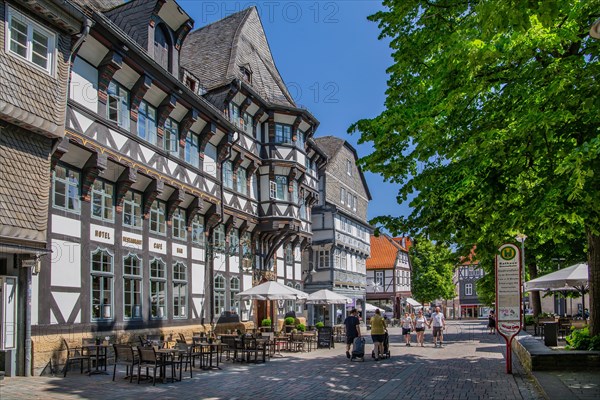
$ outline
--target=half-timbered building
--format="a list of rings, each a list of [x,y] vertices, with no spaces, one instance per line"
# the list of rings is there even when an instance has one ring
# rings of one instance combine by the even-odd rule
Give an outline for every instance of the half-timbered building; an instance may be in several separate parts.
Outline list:
[[[407,238],[393,238],[383,234],[379,236],[370,235],[371,255],[366,264],[367,272],[367,301],[375,306],[393,311],[394,318],[399,318],[407,305],[412,307],[420,304],[411,298],[411,266],[408,251],[411,241]]]
[[[214,323],[223,311],[237,312],[243,320],[259,320],[271,311],[239,300],[234,295],[266,279],[302,289],[302,252],[312,243],[311,208],[319,199],[317,172],[327,160],[312,138],[319,121],[295,104],[277,70],[257,10],[253,7],[194,31],[194,22],[175,0],[93,0],[66,0],[63,4],[84,13],[92,28],[73,56],[68,58],[68,41],[56,33],[54,55],[61,60],[52,68],[71,69],[68,90],[59,91],[46,113],[64,111],[64,122],[50,153],[50,140],[45,145],[49,175],[45,185],[35,186],[41,199],[48,201],[36,215],[48,229],[47,247],[53,254],[43,258],[40,273],[32,278],[31,321],[34,348],[33,361],[36,372],[51,366],[64,337],[109,336],[131,341],[139,334],[159,331],[165,335],[196,330],[199,324]],[[291,302],[282,304],[281,313],[300,306]],[[22,176],[17,184],[30,185]],[[46,29],[49,23],[34,21]]]
[[[454,317],[470,319],[471,318],[486,318],[489,308],[482,304],[477,295],[477,281],[484,276],[484,270],[479,265],[478,261],[468,261],[455,268],[453,279],[455,287],[455,298],[458,302],[449,314],[455,314],[449,316]]]
[[[319,171],[319,201],[313,208],[312,221],[313,241],[308,253],[307,272],[305,282],[306,291],[313,292],[322,289],[328,289],[346,296],[352,299],[352,304],[327,307],[316,307],[309,310],[309,320],[316,322],[321,321],[328,325],[341,323],[344,319],[348,308],[356,307],[359,311],[364,308],[366,292],[366,261],[370,254],[369,238],[373,230],[367,221],[367,210],[371,195],[362,171],[357,165],[358,156],[354,148],[346,140],[330,136],[315,139],[319,148],[326,154],[328,161]]]

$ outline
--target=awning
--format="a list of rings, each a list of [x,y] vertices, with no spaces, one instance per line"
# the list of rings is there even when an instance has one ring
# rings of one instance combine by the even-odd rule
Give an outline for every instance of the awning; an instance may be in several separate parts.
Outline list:
[[[422,304],[421,304],[415,300],[409,297],[409,298],[406,299],[406,302],[410,305],[414,307],[422,307]]]

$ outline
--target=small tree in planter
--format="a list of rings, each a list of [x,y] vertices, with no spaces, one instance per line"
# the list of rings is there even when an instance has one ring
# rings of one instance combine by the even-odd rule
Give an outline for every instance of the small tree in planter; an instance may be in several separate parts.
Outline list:
[[[286,333],[288,333],[292,330],[295,329],[295,318],[293,317],[287,317],[284,319],[285,329]]]
[[[300,332],[305,332],[306,330],[306,325],[301,323],[296,325],[296,329]]]
[[[320,329],[324,327],[324,323],[320,321],[316,323],[315,326],[318,329]]]
[[[272,321],[270,318],[266,318],[261,321],[261,326],[263,330],[270,331],[270,329],[272,325]]]

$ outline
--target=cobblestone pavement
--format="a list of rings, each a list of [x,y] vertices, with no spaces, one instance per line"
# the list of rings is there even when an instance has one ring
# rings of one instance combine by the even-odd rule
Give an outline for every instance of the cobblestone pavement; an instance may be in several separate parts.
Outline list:
[[[250,365],[225,362],[221,371],[195,371],[192,379],[184,377],[183,382],[164,384],[132,383],[119,377],[113,384],[111,376],[97,375],[89,377],[73,371],[66,378],[58,377],[6,378],[0,385],[0,399],[113,399],[150,398],[173,399],[347,399],[505,399],[543,399],[531,379],[525,374],[514,357],[513,375],[505,374],[504,343],[498,335],[488,335],[481,321],[449,321],[443,348],[434,348],[431,341],[431,330],[427,331],[425,347],[403,346],[399,328],[390,328],[390,342],[391,358],[377,362],[370,357],[372,346],[368,338],[366,348],[368,355],[363,362],[352,362],[345,357],[345,346],[337,342],[335,349],[325,349],[304,353],[284,353],[285,357],[276,358],[264,364]]]

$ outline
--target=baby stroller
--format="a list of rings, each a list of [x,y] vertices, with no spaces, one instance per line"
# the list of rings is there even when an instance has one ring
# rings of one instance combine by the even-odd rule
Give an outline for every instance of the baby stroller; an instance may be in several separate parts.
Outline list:
[[[391,354],[389,348],[389,335],[387,331],[387,329],[384,334],[383,349],[383,353],[379,355],[380,359],[385,358],[390,358]],[[373,349],[372,354],[371,353],[372,358],[375,358],[375,353]]]

